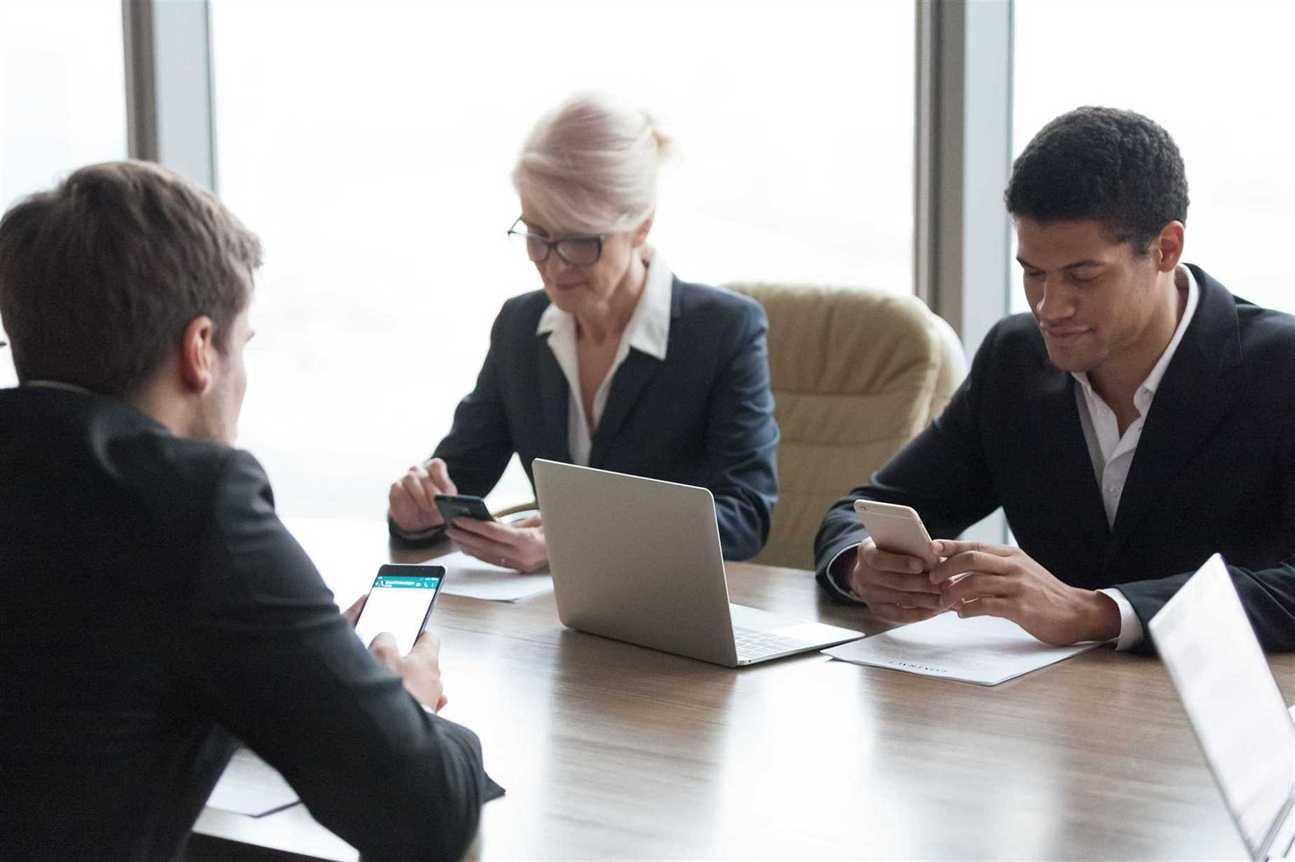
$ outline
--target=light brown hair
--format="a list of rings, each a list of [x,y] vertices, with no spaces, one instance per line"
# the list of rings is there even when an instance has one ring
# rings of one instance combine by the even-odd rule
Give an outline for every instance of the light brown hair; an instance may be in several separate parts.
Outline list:
[[[213,319],[215,346],[224,352],[232,323],[251,299],[252,274],[261,264],[261,243],[212,195],[180,176],[155,164],[125,160],[79,168],[52,190],[33,194],[10,209],[0,221],[0,308],[19,381],[49,380],[82,386],[92,391],[115,396],[131,395],[147,382],[179,342],[187,323],[203,314]]]

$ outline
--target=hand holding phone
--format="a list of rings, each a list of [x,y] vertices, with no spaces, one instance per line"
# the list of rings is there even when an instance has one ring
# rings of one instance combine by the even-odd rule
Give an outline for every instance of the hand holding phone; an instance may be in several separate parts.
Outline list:
[[[450,478],[447,465],[440,458],[432,458],[423,463],[411,466],[403,476],[391,484],[389,491],[389,517],[398,528],[408,533],[416,533],[439,527],[443,522],[433,500],[434,496],[440,494],[457,495],[457,488]]]
[[[355,624],[355,631],[367,649],[379,634],[386,632],[393,636],[400,656],[408,655],[429,619],[446,570],[442,566],[389,564],[381,566]]]
[[[417,637],[411,652],[401,655],[391,633],[381,632],[369,646],[370,653],[386,668],[401,679],[404,688],[422,704],[434,712],[439,712],[447,702],[441,677],[439,662],[440,641],[432,631],[424,631]]]
[[[916,511],[910,507],[861,499],[854,502],[856,514],[867,529],[877,548],[884,551],[918,558],[929,567],[939,562],[938,558],[931,549],[932,539]]]
[[[438,495],[434,496],[434,502],[444,521],[447,525],[451,525],[456,518],[464,517],[480,521],[494,521],[495,519],[482,498],[468,495]]]
[[[929,535],[915,511],[908,507],[857,499],[854,505],[857,515],[872,535],[859,549],[845,584],[852,594],[866,602],[871,612],[885,621],[903,624],[929,618],[947,609],[941,587],[930,582],[929,571],[938,560],[932,550]]]

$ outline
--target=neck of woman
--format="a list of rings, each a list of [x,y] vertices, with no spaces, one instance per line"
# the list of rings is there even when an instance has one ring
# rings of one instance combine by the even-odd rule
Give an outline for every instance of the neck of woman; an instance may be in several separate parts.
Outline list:
[[[624,276],[604,301],[586,309],[576,315],[578,339],[587,339],[597,345],[601,345],[612,339],[619,341],[630,321],[646,286],[647,268],[641,255],[634,253]]]

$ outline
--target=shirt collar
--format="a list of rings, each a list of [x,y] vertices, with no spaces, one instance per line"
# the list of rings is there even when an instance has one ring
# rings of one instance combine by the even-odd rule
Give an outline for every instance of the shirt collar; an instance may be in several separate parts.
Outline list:
[[[1176,281],[1185,281],[1187,290],[1187,298],[1182,316],[1168,345],[1135,394],[1135,402],[1149,402],[1156,392],[1164,375],[1184,336],[1185,331],[1191,322],[1199,302],[1199,286],[1190,268],[1179,264],[1176,270]],[[1086,372],[1072,372],[1072,376],[1082,387],[1085,395],[1088,399],[1099,397],[1092,385]],[[1138,404],[1140,411],[1146,404]]]
[[[29,380],[22,384],[23,387],[34,388],[43,388],[56,389],[86,394],[94,394],[89,390],[81,386],[50,380]]]
[[[645,257],[648,267],[644,289],[623,335],[624,344],[661,360],[666,359],[671,313],[673,275],[661,254],[648,248]],[[575,321],[573,316],[551,303],[541,315],[537,328],[537,335],[550,333],[575,334]]]

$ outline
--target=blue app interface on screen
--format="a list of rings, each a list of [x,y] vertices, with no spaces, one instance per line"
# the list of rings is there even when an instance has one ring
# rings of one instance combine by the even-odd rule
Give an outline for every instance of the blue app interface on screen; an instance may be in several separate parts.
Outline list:
[[[379,633],[390,632],[395,638],[402,656],[412,649],[430,605],[442,580],[441,576],[383,575],[376,578],[356,627],[356,633],[367,647]]]

